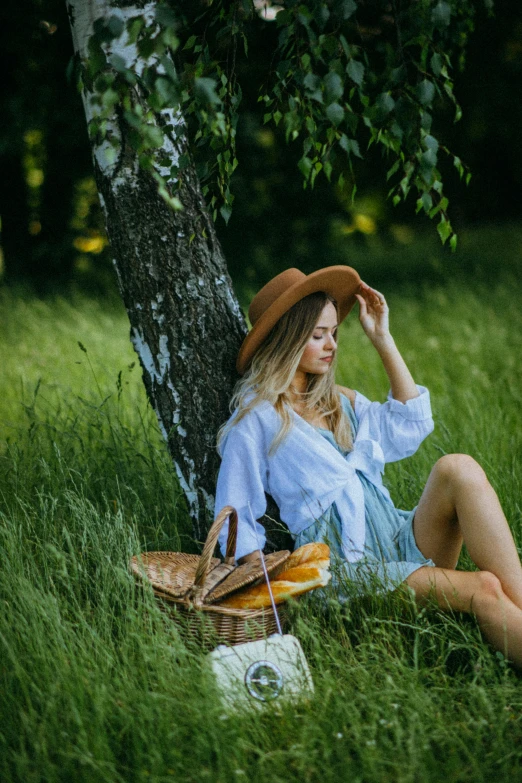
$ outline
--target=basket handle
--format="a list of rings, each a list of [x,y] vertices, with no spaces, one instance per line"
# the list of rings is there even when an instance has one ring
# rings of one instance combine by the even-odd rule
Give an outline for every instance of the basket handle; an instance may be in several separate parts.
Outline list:
[[[219,513],[213,523],[209,531],[197,568],[194,581],[194,588],[202,588],[208,575],[211,560],[217,542],[218,536],[226,520],[230,517],[230,522],[229,526],[226,550],[224,561],[227,564],[234,565],[235,561],[235,553],[237,537],[238,517],[236,509],[231,506],[225,506]]]

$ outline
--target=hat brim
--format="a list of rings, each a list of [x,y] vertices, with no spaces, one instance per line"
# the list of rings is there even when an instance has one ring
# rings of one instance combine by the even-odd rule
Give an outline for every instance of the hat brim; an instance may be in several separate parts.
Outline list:
[[[280,318],[295,304],[306,296],[322,290],[336,300],[339,312],[339,324],[347,316],[355,303],[355,295],[360,285],[360,278],[356,270],[348,266],[336,265],[319,270],[307,276],[284,291],[260,317],[245,338],[239,351],[236,366],[237,370],[240,375],[244,374],[252,357]]]

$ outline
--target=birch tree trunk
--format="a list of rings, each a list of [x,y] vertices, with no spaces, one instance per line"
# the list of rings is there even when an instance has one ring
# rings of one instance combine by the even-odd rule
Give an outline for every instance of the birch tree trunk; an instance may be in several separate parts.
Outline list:
[[[93,145],[94,171],[121,292],[130,320],[132,341],[140,360],[147,393],[167,442],[193,520],[196,539],[203,538],[213,511],[214,492],[218,461],[215,443],[216,430],[228,418],[228,402],[236,378],[235,359],[239,345],[246,331],[243,315],[233,292],[224,257],[203,199],[195,169],[187,171],[179,196],[185,209],[175,213],[159,195],[155,179],[139,167],[137,157],[125,138],[125,131],[117,106],[109,124],[110,134],[119,141],[116,150],[106,142]],[[119,16],[125,23],[133,16],[145,16],[153,24],[155,3],[128,5],[108,0],[66,0],[73,36],[75,50],[82,60],[87,57],[87,45],[95,19]],[[165,145],[157,153],[175,163],[187,148],[184,120],[176,111],[165,109],[155,114],[154,121],[160,125],[170,124],[176,130],[166,137]],[[124,33],[110,44],[111,52],[119,55],[139,73],[146,65]],[[97,112],[90,94],[84,87],[83,100],[88,123]],[[137,83],[135,99],[146,103]],[[157,162],[157,171],[166,178],[167,173]]]

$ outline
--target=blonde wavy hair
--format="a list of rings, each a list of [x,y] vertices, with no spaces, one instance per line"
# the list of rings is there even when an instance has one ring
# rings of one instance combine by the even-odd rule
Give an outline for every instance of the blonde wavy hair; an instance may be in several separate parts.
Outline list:
[[[281,428],[270,446],[269,454],[273,454],[291,430],[292,423],[290,387],[305,348],[312,335],[320,315],[328,302],[332,303],[338,312],[337,303],[325,292],[316,292],[303,298],[281,317],[256,352],[244,375],[237,383],[229,405],[232,413],[237,407],[237,415],[219,429],[217,442],[218,446],[229,430],[257,405],[264,401],[270,402],[281,418]],[[299,395],[306,413],[323,415],[339,446],[347,453],[353,446],[350,424],[343,412],[339,394],[335,388],[335,359],[326,374],[308,374],[306,391]]]

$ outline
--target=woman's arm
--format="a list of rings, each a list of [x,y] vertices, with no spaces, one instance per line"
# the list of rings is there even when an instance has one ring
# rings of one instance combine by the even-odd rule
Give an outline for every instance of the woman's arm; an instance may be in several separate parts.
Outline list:
[[[267,467],[263,452],[257,439],[245,432],[245,425],[242,421],[239,425],[234,425],[221,445],[222,460],[217,478],[215,508],[215,517],[224,506],[232,505],[238,513],[238,526],[236,548],[236,557],[238,561],[253,554],[265,545],[265,531],[262,525],[253,521],[260,519],[266,511]],[[222,554],[226,551],[229,524],[227,520],[223,526],[218,538]]]
[[[379,354],[389,379],[393,398],[403,403],[420,395],[418,391],[412,376],[394,341],[389,329],[389,308],[383,295],[363,282],[361,282],[360,291],[356,296],[360,306],[359,318],[362,327]]]

